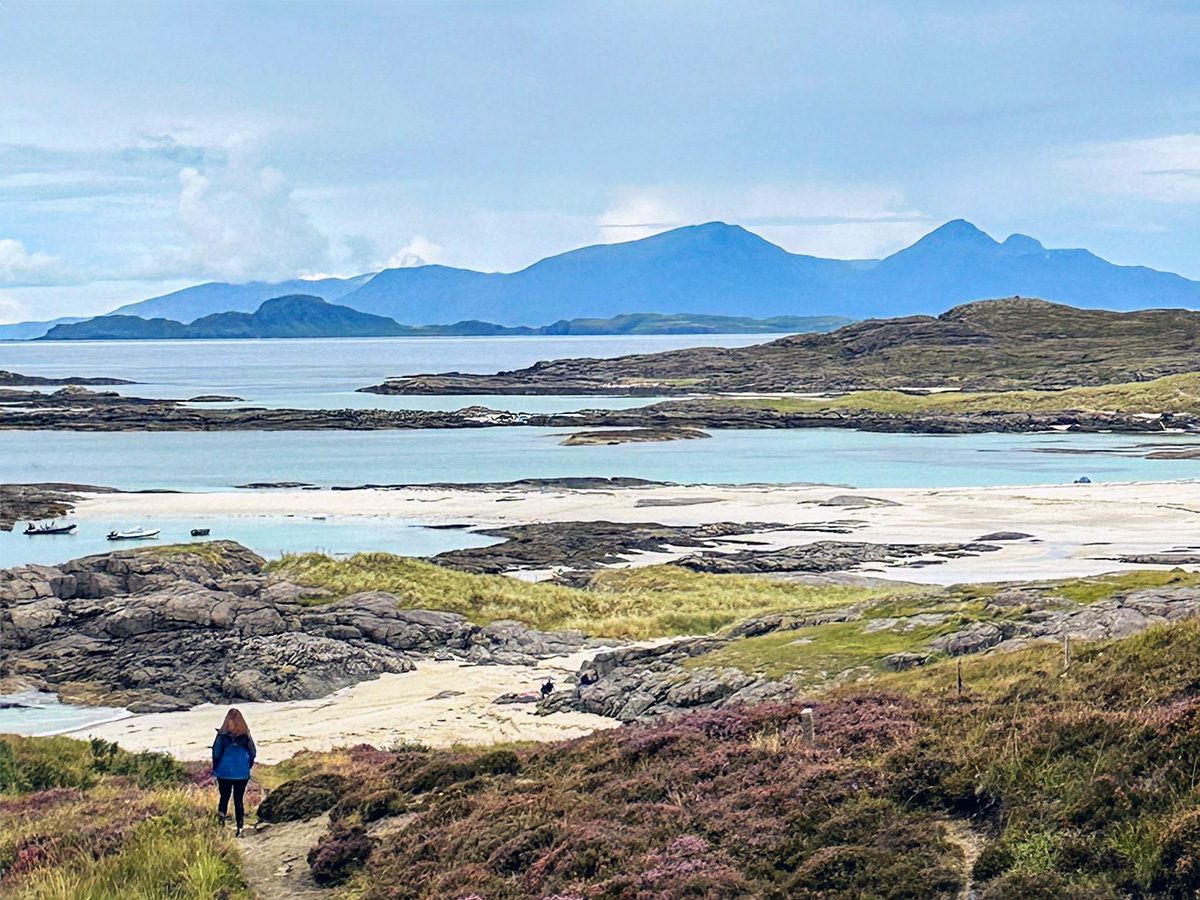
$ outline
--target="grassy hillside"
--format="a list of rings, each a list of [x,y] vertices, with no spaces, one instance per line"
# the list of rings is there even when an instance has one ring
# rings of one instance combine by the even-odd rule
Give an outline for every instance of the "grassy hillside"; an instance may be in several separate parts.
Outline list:
[[[982,900],[1194,900],[1200,890],[1200,619],[1190,619],[1121,641],[1076,645],[1068,667],[1056,645],[961,660],[950,660],[825,691],[813,685],[810,700],[701,713],[557,744],[439,750],[410,746],[305,753],[255,774],[255,783],[273,789],[259,810],[260,821],[285,822],[329,811],[330,829],[307,857],[316,877],[346,900],[487,900],[736,898],[778,900],[954,900],[970,882]],[[29,900],[113,900],[163,898],[249,900],[233,846],[212,820],[213,789],[200,766],[181,766],[156,753],[129,754],[106,742],[0,737],[0,894]],[[302,556],[277,565],[339,591],[385,586],[419,606],[454,597],[474,618],[534,603],[534,614],[559,622],[574,603],[600,603],[606,591],[513,584],[508,595],[490,578],[438,570],[389,557],[342,563]],[[800,676],[809,668],[872,663],[902,643],[928,639],[926,632],[866,631],[862,620],[740,640],[699,661]],[[652,622],[672,605],[718,602],[738,609],[756,584],[773,604],[833,605],[829,588],[791,595],[795,588],[728,576],[706,576],[664,568],[607,573],[616,611],[586,610],[624,622],[642,601]],[[953,615],[938,628],[1007,613],[984,603],[995,587],[964,586],[942,593],[863,596],[870,618],[940,610]],[[1149,585],[1195,585],[1198,575],[1176,571],[1144,571],[1023,587],[1069,604],[1091,603]],[[800,716],[805,707],[815,713],[811,740]]]
[[[922,316],[861,321],[827,334],[798,335],[744,348],[696,348],[607,359],[571,359],[540,362],[526,369],[492,375],[415,376],[389,380],[386,393],[596,393],[619,390],[629,393],[794,392],[904,389],[914,387],[942,387],[985,391],[1059,388],[1129,383],[1200,370],[1200,312],[1180,309],[1155,309],[1124,313],[1081,309],[1024,297],[964,304],[936,317]],[[688,380],[687,391],[680,387],[680,379]]]
[[[309,602],[321,603],[359,591],[380,590],[396,594],[404,608],[424,608],[456,612],[479,624],[509,618],[542,630],[580,629],[591,636],[638,639],[710,632],[749,617],[782,610],[823,609],[890,596],[907,590],[774,583],[747,576],[705,575],[670,566],[604,570],[595,576],[584,590],[547,583],[527,583],[505,576],[478,575],[460,572],[418,560],[381,553],[365,553],[338,560],[319,554],[288,555],[268,564],[268,571],[297,584],[331,592],[331,596]]]
[[[783,412],[811,412],[830,409],[892,413],[1058,412],[1063,411],[1142,413],[1200,413],[1200,372],[1160,377],[1150,381],[1056,390],[1019,390],[996,392],[959,392],[921,393],[890,391],[856,391],[840,396],[818,399],[796,398],[723,398],[720,403],[733,406],[774,409]]]
[[[953,663],[885,678],[870,690],[847,689],[800,704],[737,708],[601,733],[565,744],[478,751],[356,750],[295,761],[269,813],[283,820],[333,806],[331,828],[311,858],[323,879],[348,882],[348,896],[370,900],[597,898],[799,898],[803,900],[952,900],[971,882],[983,900],[1185,900],[1200,891],[1200,780],[1193,762],[1200,750],[1200,622],[1192,620],[1120,642],[1082,647],[1066,672],[1054,647],[965,662],[965,692],[958,694]],[[814,709],[815,739],[810,744],[799,717],[802,706]]]

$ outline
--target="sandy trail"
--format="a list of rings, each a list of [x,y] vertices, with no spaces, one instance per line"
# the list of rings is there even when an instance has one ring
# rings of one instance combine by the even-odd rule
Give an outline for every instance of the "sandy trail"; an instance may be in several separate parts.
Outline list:
[[[76,507],[77,518],[136,519],[142,516],[325,516],[348,519],[358,516],[394,516],[414,525],[467,524],[480,527],[536,522],[599,520],[687,525],[721,521],[854,525],[853,533],[815,532],[778,533],[769,537],[767,546],[782,546],[824,539],[906,543],[965,543],[997,530],[1031,533],[1037,541],[1006,543],[1000,551],[924,568],[871,566],[860,571],[910,581],[948,583],[1084,576],[1126,567],[1110,559],[1119,555],[1156,553],[1179,546],[1200,545],[1200,482],[1156,482],[986,488],[853,490],[831,486],[696,486],[601,490],[478,491],[438,489],[380,489],[345,491],[249,491],[178,494],[118,494],[93,496]],[[847,494],[882,499],[898,505],[858,507],[822,505]],[[643,555],[630,561],[645,564],[672,559],[672,554]]]
[[[534,690],[550,675],[559,683],[597,651],[591,651],[543,661],[539,666],[466,666],[456,662],[422,661],[415,672],[384,675],[317,699],[280,702],[238,703],[254,734],[261,763],[284,761],[300,750],[323,750],[364,743],[383,748],[413,741],[431,746],[480,745],[510,741],[547,741],[577,737],[619,724],[615,719],[570,712],[537,717],[534,704],[496,705],[492,701],[501,694]],[[207,760],[215,733],[227,707],[205,704],[186,711],[138,715],[73,731],[71,736],[104,738],[130,750],[165,751],[180,759]]]
[[[243,860],[242,874],[260,900],[329,900],[336,897],[339,892],[321,888],[313,881],[307,861],[308,851],[316,845],[328,827],[328,814],[310,820],[262,826],[260,830],[250,826],[245,829],[245,836],[237,841]]]

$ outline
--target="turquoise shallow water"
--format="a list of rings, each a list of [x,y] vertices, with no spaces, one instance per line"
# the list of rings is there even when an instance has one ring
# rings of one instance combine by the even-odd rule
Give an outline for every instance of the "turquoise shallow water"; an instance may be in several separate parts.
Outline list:
[[[286,553],[320,552],[337,556],[368,549],[410,556],[429,556],[450,550],[493,544],[497,540],[462,530],[431,529],[380,516],[330,517],[322,521],[306,517],[258,516],[196,517],[187,518],[159,517],[139,519],[136,523],[67,517],[80,528],[72,535],[25,536],[20,527],[10,533],[0,532],[0,568],[36,563],[50,565],[93,554],[148,545],[224,539],[233,540],[270,559]],[[121,530],[137,525],[161,531],[158,539],[110,542],[105,536],[112,530]],[[210,528],[210,536],[193,538],[190,534],[192,528]]]
[[[714,431],[712,439],[613,446],[562,447],[559,443],[563,430],[519,427],[485,429],[357,432],[258,432],[138,433],[0,432],[1,480],[9,482],[70,481],[133,489],[223,490],[247,482],[302,481],[324,486],[401,483],[504,481],[529,477],[586,476],[629,476],[681,483],[780,483],[813,482],[870,487],[937,487],[1063,483],[1084,474],[1097,481],[1187,480],[1200,475],[1200,460],[1144,460],[1148,446],[1200,446],[1200,437],[1167,435],[1151,439],[1125,435],[995,434],[941,436],[867,433],[841,429]]]
[[[1197,437],[1167,435],[1150,440],[1127,435],[997,434],[942,436],[865,433],[838,429],[780,431],[714,430],[712,439],[622,446],[562,447],[556,429],[493,428],[461,430],[287,433],[138,433],[0,432],[3,482],[64,481],[107,485],[124,489],[229,490],[245,482],[307,481],[322,487],[399,483],[504,481],[534,477],[583,476],[628,476],[678,483],[824,483],[862,488],[945,487],[1067,483],[1084,474],[1097,483],[1191,479],[1200,476],[1200,460],[1148,460],[1142,457],[1153,446],[1200,446]],[[0,534],[0,567],[34,562],[51,563],[113,548],[103,537],[110,528],[161,527],[163,541],[187,540],[192,527],[210,527],[212,537],[236,539],[266,556],[315,550],[338,554],[371,549],[418,556],[489,542],[468,532],[427,529],[389,518],[357,517],[324,520],[250,516],[187,520],[167,518],[134,522],[85,522],[75,536],[29,537],[16,532]]]
[[[58,703],[55,695],[37,691],[28,691],[17,694],[0,695],[0,734],[9,733],[32,735],[55,734],[125,717],[130,714],[124,709],[100,707],[83,708]]]

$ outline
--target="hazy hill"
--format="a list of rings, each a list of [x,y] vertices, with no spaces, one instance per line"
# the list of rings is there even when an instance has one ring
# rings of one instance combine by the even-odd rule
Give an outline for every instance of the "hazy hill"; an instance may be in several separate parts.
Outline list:
[[[51,328],[58,324],[67,324],[82,321],[80,317],[64,317],[58,319],[43,321],[33,321],[0,325],[0,341],[22,341],[34,339],[42,336]]]
[[[363,313],[348,307],[330,304],[317,297],[302,295],[293,295],[266,300],[253,313],[227,312],[205,316],[189,324],[163,318],[145,319],[129,315],[110,315],[77,323],[54,326],[42,340],[212,339],[229,338],[323,337],[380,336],[405,333],[407,330],[390,319]]]
[[[215,282],[198,285],[161,296],[122,306],[112,311],[111,315],[127,315],[145,318],[166,318],[188,323],[200,317],[221,312],[254,312],[266,300],[291,295],[318,296],[328,301],[334,301],[357,289],[373,277],[373,272],[347,279],[329,278],[314,280],[297,279],[275,283],[253,282],[238,284]]]
[[[441,375],[393,379],[375,390],[386,393],[596,393],[599,385],[627,384],[631,393],[645,393],[650,384],[656,393],[715,391],[813,391],[944,386],[986,390],[1032,387],[1061,387],[1139,381],[1176,373],[1200,371],[1200,312],[1164,309],[1127,312],[1082,309],[1030,299],[1012,298],[961,305],[940,315],[862,321],[826,334],[797,335],[744,348],[698,348],[609,359],[556,360],[497,375]]]
[[[838,317],[779,317],[768,320],[707,316],[673,316],[638,314],[606,319],[562,320],[544,327],[508,327],[475,320],[461,321],[453,324],[415,327],[402,325],[390,318],[366,313],[306,295],[293,295],[264,301],[254,313],[230,312],[204,316],[188,324],[165,318],[145,319],[137,316],[112,314],[84,321],[55,325],[40,340],[104,340],[361,337],[458,335],[469,336],[516,335],[549,335],[757,333],[793,333],[831,330],[848,322]]]

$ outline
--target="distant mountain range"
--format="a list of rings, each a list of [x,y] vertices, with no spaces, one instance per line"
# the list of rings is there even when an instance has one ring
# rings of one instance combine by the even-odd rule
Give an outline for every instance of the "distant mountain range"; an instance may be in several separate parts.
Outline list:
[[[1082,307],[1124,310],[1153,307],[1200,308],[1200,282],[1143,267],[1114,265],[1085,250],[1048,250],[1036,239],[1016,233],[1000,243],[966,221],[955,219],[910,246],[882,260],[836,260],[793,254],[740,227],[717,222],[680,228],[633,242],[591,246],[550,257],[512,274],[491,274],[436,265],[391,269],[349,278],[242,284],[208,283],[117,308],[114,314],[188,322],[220,312],[254,312],[265,300],[291,294],[313,295],[412,327],[474,321],[509,327],[541,327],[544,323],[583,318],[609,319],[636,310],[659,315],[726,316],[766,319],[781,316],[836,316],[855,319],[938,313],[963,302],[1014,295],[1031,296]],[[0,326],[0,339],[23,339],[43,333],[55,324],[22,323],[18,326]]]
[[[333,302],[354,291],[375,277],[375,272],[344,279],[330,278],[311,280],[296,279],[280,282],[252,282],[241,284],[214,282],[194,286],[165,295],[118,307],[109,314],[135,316],[145,319],[162,318],[173,319],[180,322],[192,322],[201,317],[223,312],[238,312],[251,313],[257,310],[264,301],[290,295],[311,295]]]
[[[799,333],[831,331],[851,321],[837,317],[779,317],[768,320],[707,316],[626,315],[604,320],[590,319],[563,320],[544,327],[507,327],[479,321],[463,321],[451,325],[403,326],[391,318],[364,313],[346,306],[327,303],[317,296],[295,295],[266,300],[253,313],[225,312],[204,316],[188,324],[164,318],[147,319],[132,315],[114,314],[77,322],[56,324],[39,340],[96,340],[286,338],[475,335],[549,335],[759,333]]]

